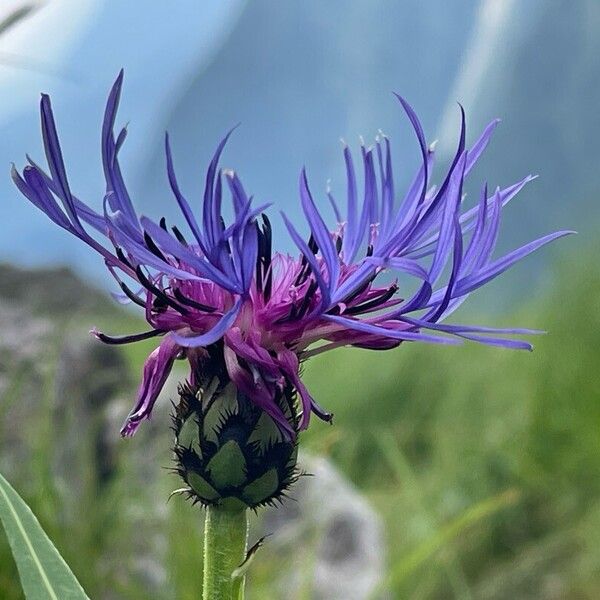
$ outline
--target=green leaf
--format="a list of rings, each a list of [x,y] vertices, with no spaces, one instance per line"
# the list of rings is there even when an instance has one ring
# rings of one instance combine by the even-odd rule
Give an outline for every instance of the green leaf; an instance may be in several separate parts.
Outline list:
[[[89,600],[83,589],[40,525],[32,511],[5,479],[0,474],[0,519],[4,526],[19,572],[23,589],[28,600]]]

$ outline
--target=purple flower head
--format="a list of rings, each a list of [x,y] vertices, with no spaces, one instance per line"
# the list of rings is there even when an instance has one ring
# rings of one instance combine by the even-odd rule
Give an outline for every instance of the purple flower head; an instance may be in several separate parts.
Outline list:
[[[196,214],[178,186],[168,138],[165,142],[168,181],[188,227],[185,235],[178,227],[137,215],[123,180],[118,155],[127,133],[125,128],[115,134],[114,127],[123,76],[121,72],[109,94],[102,131],[102,159],[106,184],[102,214],[95,211],[71,193],[48,96],[41,96],[41,121],[48,173],[32,161],[19,173],[13,166],[12,177],[21,192],[56,223],[99,252],[121,289],[117,299],[143,307],[150,331],[118,338],[93,330],[95,337],[109,344],[120,344],[156,337],[163,339],[146,361],[136,403],[121,429],[124,436],[132,435],[142,420],[148,418],[176,358],[188,359],[191,369],[190,380],[193,384],[208,347],[219,346],[229,376],[236,386],[292,436],[295,429],[273,398],[286,387],[293,387],[299,396],[299,430],[307,427],[311,412],[328,421],[332,417],[315,402],[299,377],[299,365],[306,358],[343,345],[386,350],[404,342],[459,343],[466,339],[507,348],[532,349],[529,343],[511,336],[538,333],[527,329],[508,329],[441,323],[473,292],[540,247],[570,232],[551,233],[498,258],[493,258],[502,208],[533,178],[529,176],[512,186],[489,193],[484,185],[477,207],[463,210],[463,183],[488,143],[498,121],[493,121],[471,148],[466,148],[464,111],[457,151],[440,186],[430,184],[435,149],[427,145],[419,119],[405,100],[397,96],[414,129],[423,161],[403,199],[395,190],[389,139],[381,135],[372,147],[361,147],[362,186],[360,190],[351,149],[344,147],[347,199],[344,213],[328,192],[338,222],[333,230],[325,222],[309,188],[306,172],[300,173],[299,198],[311,234],[307,241],[284,214],[283,221],[298,250],[297,256],[272,251],[272,227],[264,206],[254,207],[235,171],[219,169],[220,157],[231,132],[219,144],[207,170],[201,214]],[[233,222],[227,223],[222,216],[225,187],[233,207]],[[403,277],[404,283],[390,282],[389,273]]]

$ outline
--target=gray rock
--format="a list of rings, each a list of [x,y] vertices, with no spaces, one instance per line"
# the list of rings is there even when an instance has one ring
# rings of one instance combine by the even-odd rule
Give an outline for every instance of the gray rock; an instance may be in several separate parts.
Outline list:
[[[281,599],[296,598],[295,591],[301,586],[306,586],[306,570],[303,566],[309,565],[311,597],[315,600],[364,600],[372,597],[384,578],[385,550],[381,520],[365,499],[337,470],[327,459],[301,453],[300,464],[302,469],[311,475],[300,478],[290,492],[290,498],[284,501],[281,507],[269,509],[264,515],[262,526],[264,533],[274,533],[267,543],[272,544],[279,556],[290,556],[283,562],[294,566],[292,572],[286,572],[281,579]],[[313,553],[311,557],[301,556],[302,552]]]
[[[47,319],[34,317],[19,308],[0,303],[0,465],[6,477],[14,479],[25,465],[31,464],[33,456],[32,440],[36,439],[37,420],[32,417],[44,401],[43,394],[48,375],[45,365],[47,361],[40,359],[48,349],[52,324]]]
[[[56,399],[53,408],[53,425],[57,432],[54,471],[64,485],[71,489],[80,488],[83,481],[92,479],[94,486],[105,487],[115,475],[117,458],[113,441],[116,432],[109,427],[108,411],[112,402],[122,393],[132,389],[131,375],[121,353],[100,343],[89,336],[73,334],[64,341],[60,352],[54,382]],[[87,439],[86,460],[82,460],[82,445]]]
[[[70,269],[62,267],[26,269],[0,263],[0,298],[4,304],[18,307],[30,314],[51,317],[53,321],[59,318],[71,318],[75,315],[115,314],[117,309],[107,293],[97,290],[81,279]]]

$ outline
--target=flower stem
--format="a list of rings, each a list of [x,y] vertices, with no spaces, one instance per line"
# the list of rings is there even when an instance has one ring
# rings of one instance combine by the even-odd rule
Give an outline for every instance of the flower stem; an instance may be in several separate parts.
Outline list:
[[[203,600],[243,600],[244,594],[244,579],[239,580],[232,577],[233,571],[244,562],[246,555],[248,532],[247,510],[230,510],[220,507],[211,506],[206,509],[204,536],[204,555]]]

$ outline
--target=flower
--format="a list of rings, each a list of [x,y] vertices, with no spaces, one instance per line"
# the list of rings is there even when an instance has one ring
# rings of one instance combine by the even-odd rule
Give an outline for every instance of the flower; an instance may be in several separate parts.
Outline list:
[[[196,216],[177,183],[168,135],[165,140],[167,172],[170,185],[190,232],[184,236],[178,227],[137,215],[125,185],[118,158],[127,130],[113,133],[123,77],[121,71],[109,95],[102,130],[102,157],[106,186],[102,214],[95,211],[71,193],[48,95],[41,96],[42,132],[49,174],[30,159],[21,174],[13,166],[12,175],[18,189],[53,221],[99,252],[122,291],[116,298],[142,306],[151,330],[118,338],[93,330],[98,339],[112,345],[158,337],[163,339],[146,361],[136,403],[123,425],[122,434],[129,437],[150,413],[176,358],[188,359],[191,369],[189,384],[195,386],[209,349],[217,347],[231,382],[291,436],[308,425],[311,412],[328,421],[332,418],[311,396],[299,376],[300,363],[310,357],[341,345],[386,350],[405,342],[458,343],[466,339],[509,348],[532,349],[529,343],[510,336],[538,333],[527,329],[507,329],[442,323],[470,294],[537,249],[570,232],[562,231],[546,235],[499,258],[491,258],[498,234],[501,210],[533,177],[489,194],[484,185],[478,205],[463,211],[463,183],[487,145],[498,121],[492,121],[472,147],[466,148],[464,110],[457,151],[439,188],[429,184],[435,149],[427,145],[419,119],[406,101],[397,96],[414,129],[423,161],[402,201],[398,203],[393,177],[390,141],[381,134],[372,148],[361,147],[364,191],[360,194],[351,149],[343,148],[347,179],[347,207],[344,215],[328,191],[337,225],[333,232],[327,225],[310,192],[305,170],[301,172],[298,193],[311,236],[307,242],[283,213],[283,222],[299,251],[298,257],[272,250],[272,227],[264,206],[254,207],[235,171],[219,169],[220,157],[231,132],[220,142],[207,170],[201,215]],[[292,387],[298,395],[298,420],[287,417],[277,399],[283,389]],[[234,216],[228,225],[222,216],[223,184],[229,188]],[[384,281],[388,272],[407,278],[406,283]]]

